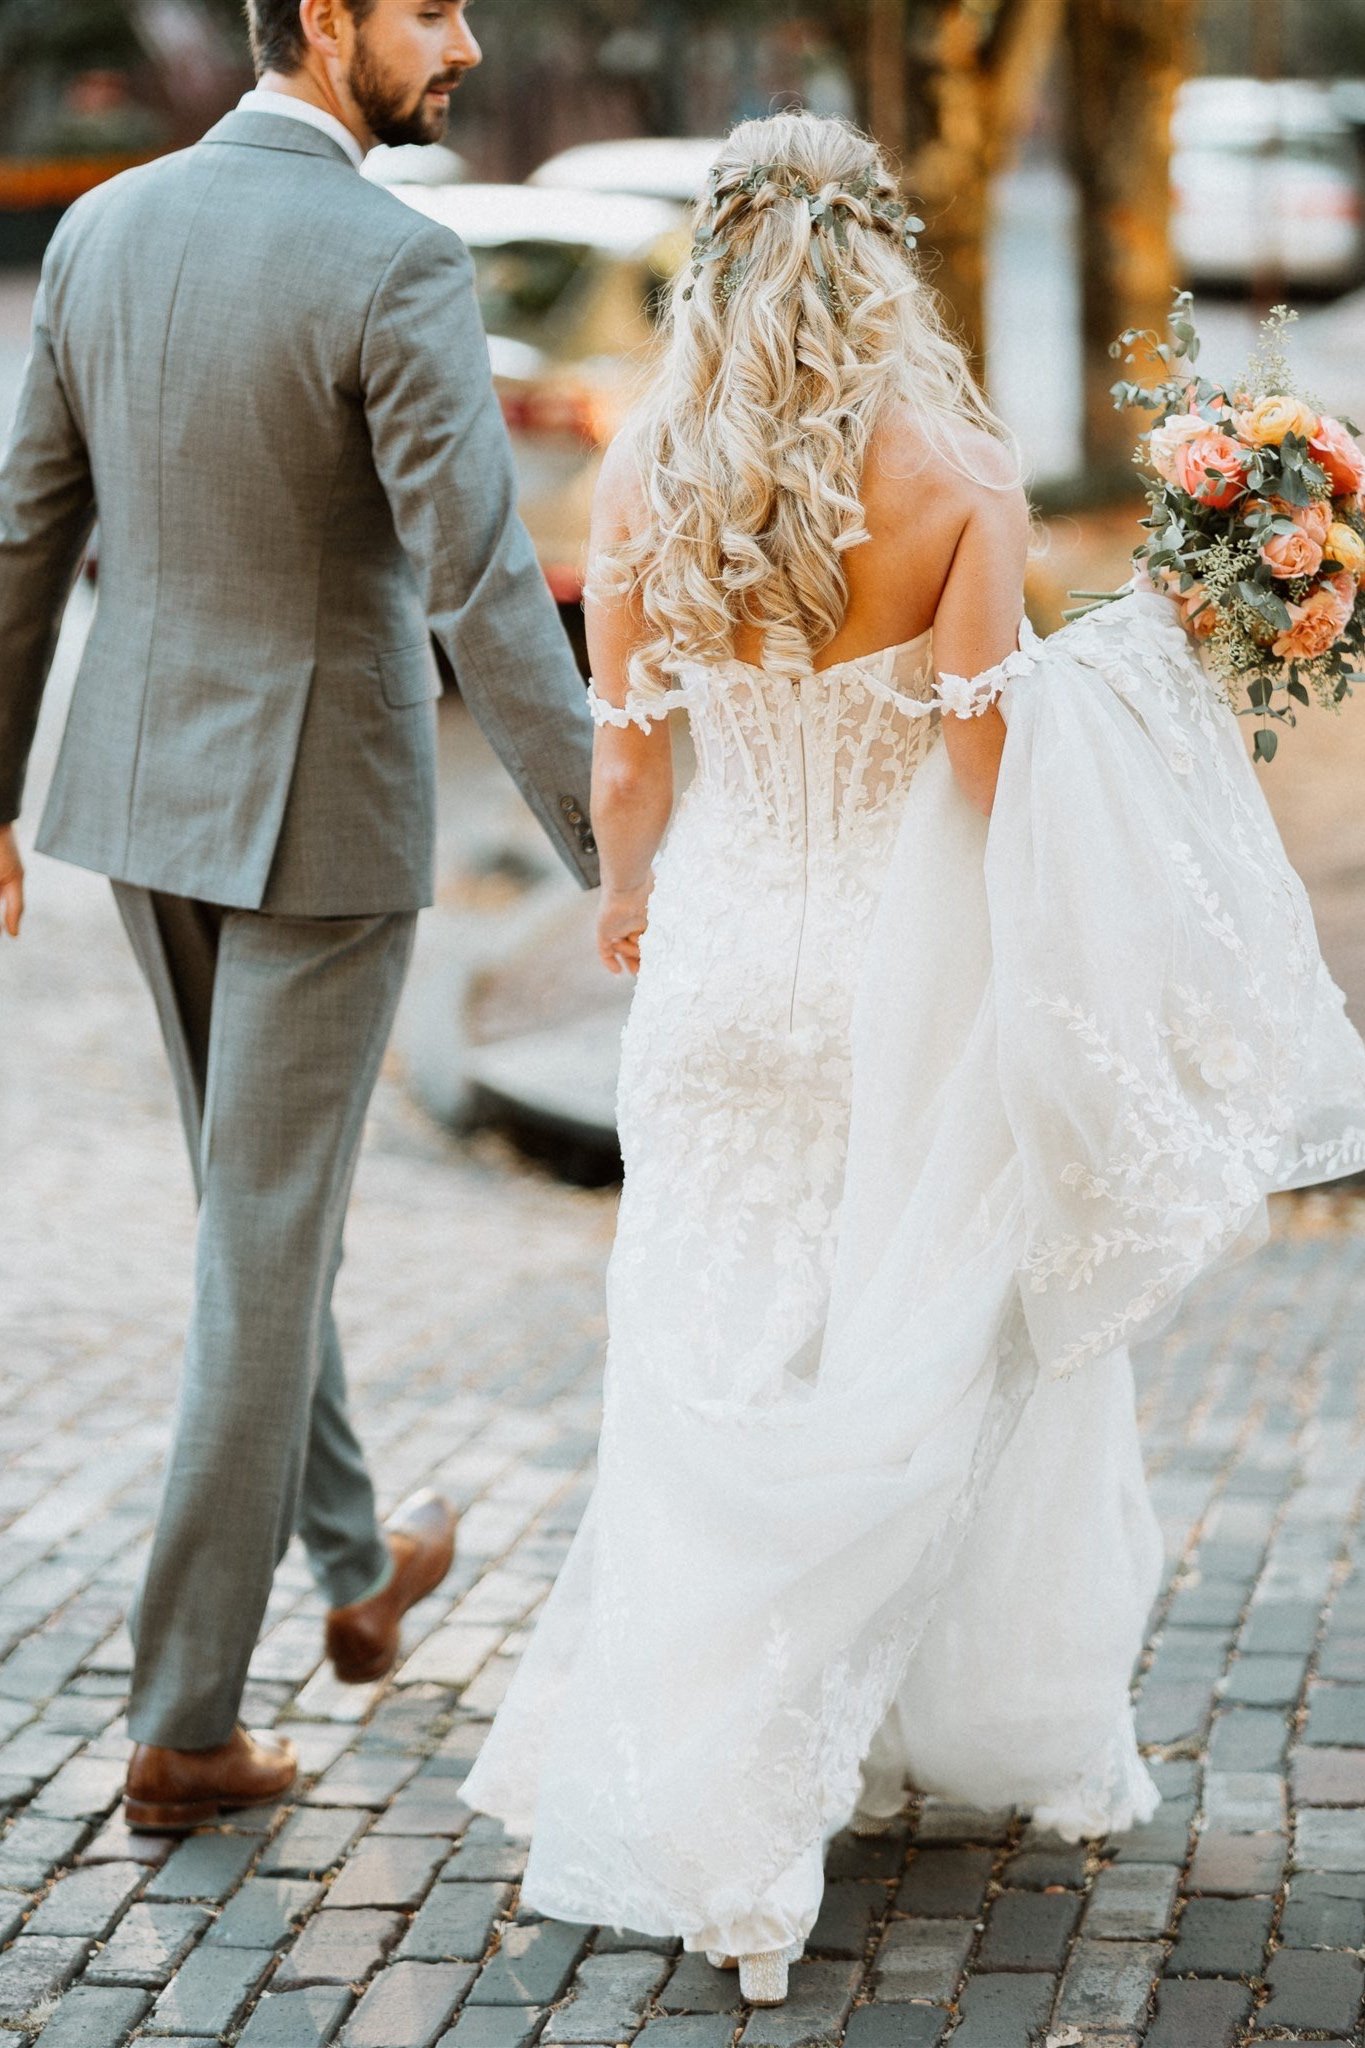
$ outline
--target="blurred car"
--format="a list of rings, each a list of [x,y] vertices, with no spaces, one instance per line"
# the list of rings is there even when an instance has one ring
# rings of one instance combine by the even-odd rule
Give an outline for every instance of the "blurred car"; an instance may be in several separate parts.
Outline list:
[[[1262,280],[1272,287],[1323,289],[1350,286],[1361,276],[1363,248],[1359,158],[1353,131],[1330,87],[1297,81],[1203,77],[1185,82],[1179,89],[1172,123],[1173,246],[1182,278],[1196,284],[1244,287]]]
[[[554,155],[531,173],[526,183],[541,187],[620,193],[667,200],[688,207],[706,190],[708,173],[722,142],[717,138],[688,138],[621,139],[576,146]]]
[[[395,196],[459,234],[472,256],[498,396],[510,431],[519,477],[519,504],[552,592],[581,651],[581,600],[591,500],[603,453],[639,388],[664,292],[691,249],[690,232],[680,208],[659,199],[473,183],[446,187],[395,186]]]
[[[363,167],[364,175],[372,181],[387,186],[407,185],[439,186],[465,182],[468,178],[468,165],[464,158],[443,143],[430,144],[376,145],[367,154]]]

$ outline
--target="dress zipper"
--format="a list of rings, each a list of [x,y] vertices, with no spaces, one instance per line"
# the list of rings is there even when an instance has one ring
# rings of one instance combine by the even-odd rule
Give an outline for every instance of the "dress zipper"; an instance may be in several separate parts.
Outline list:
[[[800,753],[803,844],[802,851],[802,899],[793,964],[789,1012],[789,1033],[794,1030],[796,1004],[807,915],[809,888],[809,804],[808,769],[800,679],[793,679],[797,728]]]

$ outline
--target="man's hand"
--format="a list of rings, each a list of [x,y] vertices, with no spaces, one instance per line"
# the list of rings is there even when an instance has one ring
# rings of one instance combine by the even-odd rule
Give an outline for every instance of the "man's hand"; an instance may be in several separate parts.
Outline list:
[[[14,938],[18,938],[24,907],[24,868],[13,826],[0,826],[0,929]]]

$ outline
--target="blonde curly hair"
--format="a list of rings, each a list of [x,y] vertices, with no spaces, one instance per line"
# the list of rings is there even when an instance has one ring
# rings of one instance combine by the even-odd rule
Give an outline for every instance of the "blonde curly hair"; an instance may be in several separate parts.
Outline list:
[[[950,334],[913,254],[913,221],[875,144],[841,119],[791,112],[738,124],[724,143],[694,217],[694,262],[674,282],[661,337],[661,356],[644,396],[625,426],[649,513],[641,529],[603,549],[592,566],[589,596],[634,599],[649,630],[628,661],[631,687],[656,695],[683,661],[725,659],[741,622],[761,630],[764,666],[780,673],[805,672],[839,628],[849,601],[843,554],[869,537],[858,494],[869,443],[879,419],[897,400],[910,410],[930,447],[973,477],[960,426],[967,421],[1009,447],[1011,438],[982,398],[959,343]]]

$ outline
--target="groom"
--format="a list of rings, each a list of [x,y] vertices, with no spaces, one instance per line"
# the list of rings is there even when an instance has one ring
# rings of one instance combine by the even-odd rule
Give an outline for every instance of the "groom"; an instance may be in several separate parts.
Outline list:
[[[297,1529],[329,1604],[327,1647],[341,1679],[374,1680],[395,1661],[402,1613],[440,1581],[452,1556],[454,1515],[432,1494],[418,1496],[383,1530],[347,1408],[331,1299],[362,1128],[433,870],[435,637],[469,706],[575,875],[597,880],[587,801],[591,735],[581,682],[514,502],[514,476],[465,247],[357,173],[370,143],[435,140],[454,90],[481,56],[458,0],[249,0],[259,86],[196,147],[113,180],[71,209],[48,252],[16,424],[0,468],[0,923],[18,936],[24,875],[13,828],[57,626],[96,513],[100,522],[100,599],[36,844],[51,855],[107,874],[162,1024],[200,1195],[194,1304],[165,1490],[135,1614],[127,1812],[133,1825],[174,1831],[283,1793],[296,1773],[290,1745],[240,1729],[239,1704],[276,1564]]]

